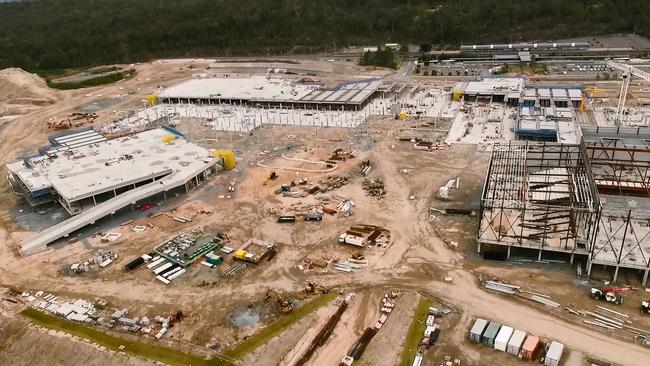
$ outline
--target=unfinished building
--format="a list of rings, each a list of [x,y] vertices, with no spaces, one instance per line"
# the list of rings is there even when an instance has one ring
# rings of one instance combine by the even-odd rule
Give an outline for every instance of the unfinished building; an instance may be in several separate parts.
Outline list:
[[[482,245],[495,245],[507,247],[507,258],[513,247],[537,250],[540,260],[544,251],[569,253],[572,261],[575,254],[587,256],[590,246],[589,239],[593,237],[596,226],[599,204],[597,194],[586,158],[584,149],[581,145],[571,144],[520,142],[511,141],[507,144],[495,144],[493,150],[481,199],[478,239],[478,252]]]
[[[158,95],[158,99],[161,103],[172,104],[194,104],[215,105],[222,104],[261,108],[348,110],[359,111],[377,96],[383,83],[382,79],[356,80],[339,84],[331,89],[298,80],[283,78],[267,77],[256,75],[232,74],[230,75],[202,75],[163,90]]]
[[[588,261],[587,272],[591,274],[592,266],[596,264],[614,268],[613,278],[615,282],[622,267],[641,272],[643,286],[647,283],[650,267],[650,184],[649,180],[650,160],[650,132],[645,128],[597,127],[583,127],[583,140],[597,190],[600,194],[601,208],[598,221],[598,227]]]
[[[94,131],[74,131],[64,136],[58,136],[52,145],[42,148],[39,154],[7,165],[7,178],[15,192],[23,197],[34,206],[50,202],[58,202],[72,217],[39,233],[33,237],[19,243],[18,250],[21,254],[28,254],[45,249],[48,244],[106,216],[114,214],[119,210],[158,196],[165,198],[169,193],[186,192],[195,187],[223,168],[223,158],[185,139],[182,134],[171,128],[158,128],[136,134],[109,140]]]

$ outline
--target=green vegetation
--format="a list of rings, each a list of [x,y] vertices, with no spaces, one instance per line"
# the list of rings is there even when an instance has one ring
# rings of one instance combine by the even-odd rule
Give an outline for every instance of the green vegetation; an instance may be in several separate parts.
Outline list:
[[[428,315],[428,308],[432,305],[432,300],[422,296],[415,309],[411,324],[408,331],[403,349],[400,357],[399,366],[410,366],[415,358],[415,355],[418,349],[418,345],[422,339],[424,331],[426,328],[426,319]]]
[[[114,336],[82,324],[69,321],[38,311],[32,308],[28,308],[20,313],[36,324],[50,329],[59,330],[91,341],[114,351],[121,351],[138,357],[155,360],[171,365],[214,366],[227,366],[231,363],[218,359],[207,360],[195,355],[185,353],[169,348],[146,342],[134,341]],[[257,333],[238,344],[233,348],[226,351],[224,355],[234,358],[240,358],[276,336],[301,319],[315,311],[333,300],[337,295],[331,292],[313,300],[296,309],[291,313],[270,324]],[[120,346],[125,347],[120,350]]]
[[[175,0],[40,0],[0,3],[0,67],[17,66],[32,71],[86,67],[96,65],[145,61],[162,57],[184,57],[283,54],[327,51],[349,46],[382,44],[390,42],[432,45],[437,49],[473,42],[508,42],[540,40],[620,32],[635,32],[642,35],[650,35],[650,2],[623,0],[528,0],[512,1],[490,0],[415,0],[403,1],[381,0],[247,0],[184,0],[182,4]]]
[[[105,72],[111,72],[109,74],[89,78],[81,81],[63,82],[55,82],[48,78],[46,81],[49,87],[63,90],[76,89],[103,85],[113,83],[123,79],[132,77],[135,73],[135,68],[120,72],[112,72],[112,70],[104,71]],[[91,72],[92,75],[97,75],[97,72]]]
[[[232,349],[225,351],[225,355],[234,358],[240,358],[273,338],[301,319],[334,300],[336,293],[331,292],[315,299],[294,310],[294,311],[262,329],[261,331],[238,344]]]
[[[397,69],[400,62],[400,60],[396,52],[389,48],[383,48],[385,49],[378,48],[377,52],[368,51],[364,53],[359,62],[360,66],[375,66],[386,67],[390,68]]]
[[[48,328],[65,332],[79,337],[84,338],[117,352],[121,351],[129,354],[135,356],[159,361],[171,365],[189,365],[198,366],[215,364],[212,362],[199,357],[154,344],[129,340],[127,339],[116,337],[85,325],[69,321],[43,313],[32,308],[27,308],[20,313],[36,324]],[[125,347],[120,351],[120,346]]]

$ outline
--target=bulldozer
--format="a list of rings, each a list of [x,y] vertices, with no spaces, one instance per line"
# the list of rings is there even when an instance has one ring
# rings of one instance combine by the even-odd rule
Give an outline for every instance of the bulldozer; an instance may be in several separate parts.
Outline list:
[[[591,288],[591,297],[594,299],[610,302],[619,305],[623,303],[623,296],[620,294],[631,289],[628,287],[612,287],[608,288],[604,288],[600,289],[595,288]]]
[[[273,289],[267,289],[266,294],[265,300],[274,299],[278,308],[282,314],[286,314],[290,313],[293,309],[293,304]]]

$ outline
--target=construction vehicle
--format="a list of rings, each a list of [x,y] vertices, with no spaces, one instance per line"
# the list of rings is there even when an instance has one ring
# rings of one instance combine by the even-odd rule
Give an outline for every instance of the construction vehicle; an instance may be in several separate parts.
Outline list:
[[[281,313],[285,314],[285,315],[291,312],[293,308],[293,304],[289,301],[285,299],[279,293],[272,289],[267,289],[266,294],[266,300],[273,299],[275,300],[277,306]]]
[[[264,182],[263,185],[268,185],[268,183],[272,180],[274,180],[278,178],[280,176],[274,171],[272,171],[267,177]]]
[[[594,299],[601,300],[618,304],[623,304],[623,297],[621,293],[629,290],[629,287],[611,287],[609,288],[604,288],[600,289],[594,288],[591,289],[591,297]]]
[[[305,286],[304,291],[305,293],[310,294],[319,293],[324,294],[329,292],[329,289],[326,287],[318,284],[312,281],[308,281],[307,285]]]
[[[650,314],[650,299],[641,302],[641,308],[644,313],[646,313]]]

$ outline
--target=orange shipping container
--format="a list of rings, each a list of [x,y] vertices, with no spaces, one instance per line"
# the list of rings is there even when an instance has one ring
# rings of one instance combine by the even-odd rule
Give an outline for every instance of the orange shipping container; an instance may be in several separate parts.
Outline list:
[[[532,360],[536,359],[541,347],[540,339],[537,336],[529,335],[526,339],[523,346],[521,351],[523,359],[528,360]]]

